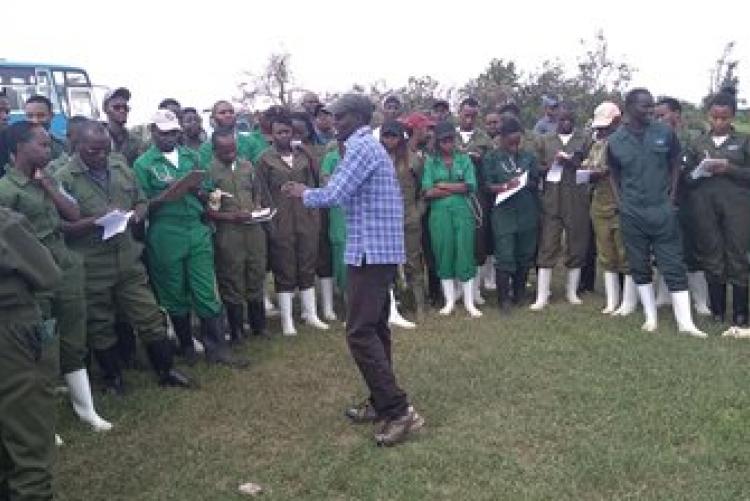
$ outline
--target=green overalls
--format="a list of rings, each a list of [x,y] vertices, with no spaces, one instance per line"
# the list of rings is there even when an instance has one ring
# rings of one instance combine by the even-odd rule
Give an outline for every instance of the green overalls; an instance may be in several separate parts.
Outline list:
[[[34,231],[23,216],[0,207],[0,416],[0,498],[17,500],[45,500],[53,498],[53,471],[55,456],[55,427],[57,403],[54,392],[54,387],[58,373],[58,358],[56,338],[52,329],[45,329],[36,299],[40,292],[54,290],[61,277],[61,272],[49,250],[34,236]]]
[[[85,273],[81,256],[69,249],[65,242],[61,226],[61,220],[53,201],[47,196],[44,190],[16,168],[11,168],[5,177],[0,180],[0,205],[21,213],[29,220],[36,236],[50,251],[63,274],[63,279],[54,291],[40,295],[38,299],[45,320],[55,318],[60,336],[60,364],[62,373],[66,374],[84,368],[87,353],[86,336],[86,307],[84,291]]]
[[[489,152],[483,159],[484,183],[489,193],[490,185],[506,183],[526,172],[528,176],[528,185],[498,205],[494,204],[494,194],[492,194],[492,206],[490,218],[494,243],[495,269],[513,274],[518,270],[526,270],[532,265],[537,243],[539,212],[539,203],[536,189],[539,174],[536,159],[532,153],[520,150],[517,156],[512,156],[506,152],[498,149]]]
[[[591,226],[589,217],[590,197],[588,184],[576,184],[576,173],[574,168],[564,166],[561,181],[556,183],[543,180],[541,229],[537,265],[542,268],[554,268],[562,254],[563,246],[563,231],[565,235],[565,255],[564,264],[567,269],[580,268],[585,266],[591,233]],[[539,163],[548,168],[555,162],[555,155],[560,151],[570,154],[585,154],[588,148],[589,139],[583,132],[576,129],[567,144],[563,145],[558,134],[548,134],[539,138],[537,143]]]
[[[222,311],[216,284],[212,241],[209,227],[203,222],[204,204],[191,192],[177,200],[167,202],[149,214],[146,242],[146,252],[150,278],[159,302],[171,316],[184,316],[194,309],[199,318],[203,319],[216,317]],[[139,184],[149,199],[155,198],[172,183],[199,168],[198,156],[190,149],[178,145],[178,166],[174,165],[153,145],[135,162],[134,171]]]
[[[129,229],[106,240],[102,240],[102,229],[98,227],[86,234],[65,236],[70,248],[82,255],[84,261],[87,332],[89,343],[96,350],[108,350],[116,344],[117,340],[114,330],[115,312],[120,311],[129,323],[134,326],[143,342],[148,343],[166,338],[166,327],[165,318],[152,293],[141,258],[142,247],[133,237]],[[115,207],[123,211],[132,210],[148,201],[135,178],[133,171],[122,161],[117,161],[118,156],[111,156],[108,161],[108,177],[102,185],[89,173],[89,169],[76,154],[71,162],[57,172],[56,177],[67,193],[77,200],[82,218],[102,215]]]
[[[476,275],[476,264],[474,252],[475,238],[475,219],[468,199],[469,193],[476,192],[477,186],[473,163],[468,155],[455,151],[452,165],[449,169],[440,157],[431,155],[426,158],[422,180],[422,189],[424,193],[439,183],[466,183],[469,192],[465,194],[454,194],[443,198],[429,199],[429,228],[432,247],[436,262],[437,274],[440,279],[458,279],[465,283]]]
[[[592,183],[593,191],[590,213],[593,224],[596,241],[597,257],[602,269],[606,272],[629,274],[627,259],[620,229],[620,218],[616,200],[610,183],[609,170],[606,160],[606,152],[607,144],[606,140],[598,140],[592,145],[588,156],[582,164],[582,168],[604,174],[605,176]]]
[[[246,302],[262,300],[267,258],[266,233],[260,223],[249,224],[215,221],[216,231],[214,237],[214,243],[216,254],[216,274],[220,295],[226,304],[242,305]],[[223,212],[248,211],[269,207],[270,201],[264,194],[265,187],[256,172],[256,168],[248,161],[238,159],[232,166],[228,167],[215,159],[208,172],[208,183],[211,190],[219,189],[233,196],[222,196],[219,210]]]
[[[711,158],[728,159],[730,167],[727,173],[697,180],[690,192],[689,197],[696,239],[695,241],[700,265],[705,272],[709,283],[728,283],[743,287],[748,287],[748,264],[747,253],[750,240],[750,137],[733,131],[721,146],[717,147],[709,133],[695,140],[692,147],[697,157],[689,170],[690,172],[707,153]]]
[[[328,214],[328,222],[327,235],[330,243],[331,251],[333,275],[339,290],[346,290],[346,266],[344,262],[344,256],[346,244],[346,218],[343,209],[339,207],[330,207]],[[321,164],[321,174],[330,178],[334,173],[340,161],[340,155],[338,149],[330,151],[325,155]]]
[[[679,147],[677,138],[671,128],[652,121],[644,130],[642,136],[637,135],[625,124],[608,138],[608,162],[611,171],[618,171],[619,181],[621,231],[632,276],[636,284],[640,285],[652,283],[651,255],[655,256],[660,272],[664,277],[670,292],[678,292],[687,290],[686,268],[683,259],[680,231],[675,209],[670,201],[671,175],[671,166],[679,162]]]
[[[270,255],[271,267],[274,275],[276,292],[292,292],[296,289],[303,290],[314,287],[319,241],[319,210],[304,207],[301,199],[289,197],[281,192],[282,185],[289,181],[296,181],[311,187],[316,187],[315,175],[306,156],[300,152],[294,151],[291,167],[284,161],[275,148],[269,148],[261,156],[257,165],[261,177],[265,182],[277,214],[269,224],[270,236]]]

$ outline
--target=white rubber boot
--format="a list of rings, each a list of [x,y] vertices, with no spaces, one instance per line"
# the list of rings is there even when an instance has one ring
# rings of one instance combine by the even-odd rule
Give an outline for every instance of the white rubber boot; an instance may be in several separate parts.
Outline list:
[[[637,286],[639,296],[644,309],[645,321],[641,328],[643,330],[649,332],[654,332],[657,328],[657,309],[654,291],[654,287],[652,283],[641,285]]]
[[[496,277],[494,265],[494,257],[489,255],[487,259],[482,267],[483,271],[483,276],[484,286],[485,290],[492,291],[496,290],[496,283],[495,281]]]
[[[336,321],[337,319],[333,305],[333,277],[319,278],[321,294],[323,316],[326,321]]]
[[[292,292],[279,292],[277,295],[281,320],[282,332],[283,336],[296,336],[297,334],[294,324],[292,312],[292,304],[294,293]]]
[[[74,410],[81,420],[90,425],[95,432],[104,432],[112,429],[112,424],[99,416],[95,409],[87,370],[84,368],[65,374],[64,378],[69,389],[69,394]]]
[[[679,332],[700,338],[705,338],[708,336],[696,327],[692,319],[689,293],[688,291],[672,292],[671,297],[674,315],[678,326]]]
[[[578,305],[583,304],[577,294],[577,290],[580,283],[581,268],[571,268],[567,270],[566,285],[566,298],[570,304],[574,305]]]
[[[625,275],[622,294],[622,302],[613,315],[622,316],[627,316],[631,314],[636,310],[638,303],[638,295],[636,286],[631,275]]]
[[[280,312],[273,303],[266,289],[264,287],[264,306],[267,317],[274,317],[279,316]]]
[[[56,432],[55,437],[55,443],[56,447],[62,447],[64,444],[64,442],[60,436]]]
[[[537,285],[537,295],[536,302],[531,305],[530,309],[534,311],[541,311],[548,304],[550,293],[550,288],[552,269],[550,268],[538,268]]]
[[[454,279],[444,279],[446,280],[441,280],[441,284],[445,301],[445,305],[439,312],[440,315],[446,316],[451,314],[453,310],[455,305],[456,297],[454,283]]]
[[[663,275],[661,273],[657,273],[657,283],[656,300],[656,304],[657,308],[667,305],[671,303],[671,297]]]
[[[712,314],[708,305],[708,290],[704,272],[702,270],[697,272],[692,272],[687,274],[690,294],[697,314],[703,316],[708,316]]]
[[[328,330],[329,326],[320,320],[317,313],[315,291],[314,286],[300,291],[302,306],[303,316],[305,323],[315,328],[322,330]]]
[[[416,324],[405,319],[399,312],[397,307],[397,303],[395,297],[394,290],[391,288],[389,293],[390,299],[390,310],[388,323],[395,326],[406,329],[414,329],[416,326]]]
[[[476,276],[475,278],[462,283],[463,295],[463,303],[466,310],[472,318],[476,318],[481,317],[482,313],[476,307],[473,300],[473,296],[475,287]]]
[[[478,305],[484,305],[485,301],[481,294],[482,270],[484,269],[481,267],[476,267],[476,276],[472,279],[473,289],[473,302]]]
[[[611,272],[604,272],[603,276],[604,280],[606,301],[606,306],[602,311],[603,314],[614,314],[619,303],[620,290],[619,277],[617,273]]]

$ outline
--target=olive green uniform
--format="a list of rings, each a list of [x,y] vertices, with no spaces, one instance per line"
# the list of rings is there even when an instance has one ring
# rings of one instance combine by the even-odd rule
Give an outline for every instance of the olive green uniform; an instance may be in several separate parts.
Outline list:
[[[694,216],[694,224],[698,256],[701,267],[705,272],[709,283],[730,283],[737,286],[748,287],[748,266],[747,253],[750,240],[750,138],[746,135],[733,131],[718,148],[709,133],[697,138],[691,147],[698,155],[691,167],[690,171],[707,153],[709,157],[729,160],[729,169],[724,175],[715,175],[695,181],[689,195],[691,210]]]
[[[273,204],[277,209],[277,214],[269,224],[270,236],[270,254],[271,266],[274,276],[276,293],[292,292],[297,288],[304,290],[314,286],[319,242],[319,210],[304,207],[301,199],[289,197],[281,192],[282,185],[289,181],[298,182],[310,187],[316,186],[315,175],[306,156],[300,152],[294,150],[292,166],[288,165],[274,148],[268,148],[261,156],[257,165],[261,177],[265,182]]]
[[[404,239],[406,255],[406,261],[404,267],[404,272],[409,283],[415,283],[422,285],[424,281],[424,263],[422,247],[422,217],[425,212],[425,203],[421,195],[421,182],[424,163],[423,159],[416,155],[410,155],[409,165],[396,165],[395,168],[404,204]]]
[[[165,203],[149,214],[146,242],[146,251],[151,281],[160,304],[165,308],[170,315],[185,316],[193,309],[201,319],[217,317],[222,310],[216,285],[213,248],[209,227],[203,221],[204,205],[193,193],[188,193],[177,200]],[[139,185],[149,199],[155,198],[175,181],[199,169],[198,157],[193,150],[178,145],[178,166],[173,165],[157,147],[153,146],[135,161],[134,170]]]
[[[54,203],[41,186],[30,180],[24,173],[13,167],[4,178],[0,179],[0,204],[24,215],[30,222],[36,236],[50,251],[63,274],[63,279],[54,291],[40,296],[39,301],[45,319],[55,318],[60,335],[60,364],[63,375],[84,368],[87,351],[86,342],[86,308],[84,292],[85,273],[81,256],[69,249],[65,243],[62,232],[60,216]]]
[[[682,247],[679,225],[669,194],[671,186],[671,167],[679,162],[680,146],[674,132],[665,125],[653,122],[645,128],[641,137],[624,124],[608,138],[607,163],[619,182],[621,231],[632,276],[636,284],[643,285],[652,283],[651,255],[655,256],[660,272],[664,277],[670,292],[678,292],[687,290],[686,270],[682,255]]]
[[[488,255],[492,253],[493,244],[491,224],[489,220],[489,216],[492,205],[492,200],[483,184],[484,180],[482,160],[484,156],[493,146],[492,138],[482,129],[476,128],[468,141],[464,142],[459,130],[457,128],[456,139],[464,151],[469,154],[475,168],[475,174],[478,184],[475,196],[479,206],[474,209],[482,211],[482,218],[476,229],[475,244],[475,257],[478,265],[484,263]]]
[[[53,290],[61,278],[61,273],[48,249],[35,238],[33,230],[24,217],[7,209],[0,209],[0,326],[0,498],[18,500],[53,500],[53,467],[55,456],[54,434],[56,417],[56,400],[54,394],[54,385],[58,372],[58,357],[54,330],[44,325],[36,300],[37,293]]]
[[[521,269],[528,269],[531,265],[535,254],[538,234],[539,204],[536,189],[539,174],[536,159],[533,154],[522,150],[514,157],[500,150],[494,150],[485,155],[483,162],[484,185],[493,198],[493,203],[490,218],[494,240],[495,269],[512,274]],[[525,187],[498,205],[493,204],[495,195],[490,192],[490,185],[504,184],[519,176],[527,172],[528,181]]]
[[[606,161],[606,152],[607,144],[606,140],[598,140],[592,145],[587,158],[582,164],[582,168],[591,170],[603,176],[592,183],[593,190],[590,213],[593,224],[598,258],[601,268],[606,272],[629,274],[627,259],[620,229],[620,222],[619,211],[609,176],[609,168]]]
[[[699,135],[685,128],[676,131],[682,151],[680,156],[682,171],[678,182],[677,193],[678,215],[681,231],[683,246],[683,255],[688,272],[702,271],[698,256],[694,207],[691,203],[691,193],[694,186],[689,177],[692,167],[697,164],[699,154],[693,149]]]
[[[116,140],[114,136],[110,133],[112,140],[112,153],[118,153],[125,159],[128,165],[132,167],[139,156],[143,154],[149,147],[141,138],[137,133],[125,129],[124,135]]]
[[[246,302],[262,300],[267,258],[266,234],[261,223],[248,224],[219,221],[215,221],[216,231],[214,237],[216,274],[220,295],[225,303],[242,305]],[[237,160],[230,168],[215,159],[208,172],[208,183],[211,189],[218,189],[233,196],[221,198],[220,212],[250,211],[269,206],[270,200],[264,195],[265,187],[252,164],[244,160]]]
[[[346,224],[345,215],[343,209],[339,207],[333,207],[328,210],[328,221],[327,236],[330,243],[332,267],[333,276],[339,289],[343,291],[346,287],[346,265],[344,262],[344,255],[346,244]],[[333,175],[340,161],[340,155],[337,148],[328,152],[324,157],[321,164],[321,175],[329,177]]]
[[[135,327],[143,341],[147,343],[166,339],[166,327],[164,315],[158,306],[149,287],[144,267],[140,259],[142,247],[133,237],[129,230],[102,241],[102,228],[97,228],[83,235],[68,235],[66,239],[71,249],[81,254],[84,260],[87,315],[87,331],[89,342],[95,350],[103,351],[112,348],[117,340],[113,329],[116,309],[124,315],[129,323]],[[117,156],[108,158],[108,179],[100,185],[77,154],[70,163],[59,171],[56,176],[67,193],[77,200],[82,218],[101,215],[113,208],[128,211],[146,203],[147,199],[140,188],[131,169],[125,163],[116,161]]]
[[[437,274],[440,279],[458,279],[464,283],[476,275],[476,264],[474,251],[475,239],[475,219],[468,199],[469,195],[477,190],[477,183],[473,164],[468,155],[457,152],[453,156],[453,164],[449,169],[440,157],[431,155],[426,158],[422,180],[422,189],[424,193],[439,183],[465,183],[469,191],[465,194],[455,194],[442,198],[430,199],[429,231],[436,262]]]
[[[582,268],[586,263],[591,231],[591,225],[589,217],[590,197],[588,184],[576,184],[576,170],[572,167],[563,167],[561,182],[554,183],[544,179],[541,198],[542,206],[541,231],[537,261],[537,265],[542,268],[554,268],[562,254],[563,246],[563,231],[565,235],[565,254],[564,265],[568,268]],[[547,169],[555,163],[555,156],[560,150],[571,155],[585,156],[589,143],[589,138],[581,131],[575,130],[569,141],[564,146],[558,134],[548,134],[539,138],[537,145],[539,163]]]

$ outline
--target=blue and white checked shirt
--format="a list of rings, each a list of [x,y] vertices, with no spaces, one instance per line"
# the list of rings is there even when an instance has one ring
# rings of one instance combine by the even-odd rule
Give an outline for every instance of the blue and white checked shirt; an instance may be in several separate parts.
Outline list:
[[[318,208],[339,206],[344,210],[346,217],[347,238],[344,263],[360,267],[366,259],[366,264],[401,264],[405,262],[403,200],[392,161],[383,147],[372,135],[371,128],[365,125],[352,134],[345,143],[345,155],[326,187],[304,190],[303,201],[305,206]]]

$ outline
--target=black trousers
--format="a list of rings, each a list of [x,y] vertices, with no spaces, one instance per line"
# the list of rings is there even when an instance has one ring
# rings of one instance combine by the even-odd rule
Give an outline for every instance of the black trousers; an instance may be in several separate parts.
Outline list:
[[[392,264],[378,265],[364,264],[360,266],[347,266],[347,275],[348,315],[347,320],[347,342],[351,353],[368,387],[372,404],[381,417],[398,417],[406,413],[408,408],[407,395],[397,384],[392,368],[391,335],[388,325],[389,307],[389,289],[395,278],[397,266]]]

